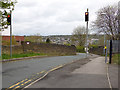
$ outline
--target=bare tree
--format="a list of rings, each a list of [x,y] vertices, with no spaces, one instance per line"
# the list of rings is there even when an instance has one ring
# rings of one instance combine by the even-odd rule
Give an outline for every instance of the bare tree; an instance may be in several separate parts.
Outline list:
[[[97,19],[93,22],[93,26],[97,29],[95,30],[98,30],[99,33],[102,32],[108,35],[113,39],[117,39],[118,38],[117,34],[118,36],[118,7],[116,6],[106,6],[106,7],[99,9],[97,13]]]
[[[83,46],[85,44],[86,34],[86,30],[84,26],[80,26],[76,27],[73,31],[72,36],[72,44],[79,45],[79,46]]]
[[[120,41],[120,0],[118,3],[118,37]]]

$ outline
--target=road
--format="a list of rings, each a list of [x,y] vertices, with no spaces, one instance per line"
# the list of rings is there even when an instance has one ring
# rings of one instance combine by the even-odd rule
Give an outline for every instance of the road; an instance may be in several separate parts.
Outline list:
[[[33,88],[43,88],[47,89],[48,88],[52,88],[54,90],[54,88],[66,88],[72,90],[95,90],[93,89],[98,90],[119,90],[117,89],[110,89],[111,83],[111,82],[112,81],[108,80],[107,68],[107,64],[105,62],[104,57],[98,56],[94,56],[94,55],[88,58],[79,60],[68,65],[66,65],[62,68],[61,68],[49,73],[45,78],[34,83],[29,85],[26,87],[24,88],[28,88],[23,90],[25,90]],[[112,73],[113,74],[112,77],[110,77],[110,79],[112,78],[114,80],[112,80],[114,84],[117,84],[118,78],[115,77],[113,78],[113,75],[117,76],[118,74],[116,75]],[[118,87],[113,87],[116,88]]]
[[[82,53],[79,53],[79,54],[72,56],[61,56],[51,57],[41,58],[31,59],[18,61],[3,63],[2,66],[2,73],[3,77],[2,75],[3,88],[7,88],[11,86],[15,86],[13,85],[20,81],[23,80],[30,78],[33,76],[37,75],[39,71],[41,73],[49,70],[59,65],[69,63],[75,60],[79,60],[83,58],[85,58],[86,54]]]

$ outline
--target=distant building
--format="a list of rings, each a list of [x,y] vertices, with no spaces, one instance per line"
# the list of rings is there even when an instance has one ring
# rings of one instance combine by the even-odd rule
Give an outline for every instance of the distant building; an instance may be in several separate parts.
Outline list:
[[[21,41],[24,41],[24,36],[12,36],[12,38],[14,38],[19,45],[21,45]],[[2,36],[2,41],[10,41],[10,36]]]
[[[71,44],[71,35],[55,35],[51,36],[42,36],[42,42],[45,42],[47,38],[49,38],[51,42],[51,43],[58,44],[63,44],[61,45],[67,44]]]

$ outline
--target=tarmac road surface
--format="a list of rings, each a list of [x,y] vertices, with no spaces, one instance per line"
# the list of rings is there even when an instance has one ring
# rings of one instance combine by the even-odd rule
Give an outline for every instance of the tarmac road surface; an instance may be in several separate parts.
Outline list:
[[[22,82],[21,80],[25,81],[27,77],[28,78],[32,78],[30,77],[37,75],[38,73],[42,73],[47,71],[59,65],[69,63],[75,60],[79,60],[85,58],[86,56],[87,55],[83,53],[79,53],[79,54],[72,56],[58,56],[54,57],[38,58],[34,59],[22,60],[18,61],[8,62],[2,64],[2,88],[8,88],[12,86],[13,88],[14,84],[15,84],[20,81]]]

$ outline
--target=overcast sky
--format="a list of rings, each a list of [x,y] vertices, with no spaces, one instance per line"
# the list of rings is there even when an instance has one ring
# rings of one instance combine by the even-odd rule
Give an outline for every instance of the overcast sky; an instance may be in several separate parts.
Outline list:
[[[90,20],[89,23],[90,23],[95,20],[96,16],[96,13],[99,9],[108,5],[112,5],[117,4],[119,0],[17,0],[18,2],[15,7],[15,9],[12,14],[13,24],[13,34],[16,35],[33,35],[38,33],[43,36],[50,35],[71,35],[71,34],[76,26],[81,25],[86,26],[85,19],[84,21],[85,15],[84,16],[85,12],[89,7]],[[9,35],[9,29],[3,32],[3,35]]]

